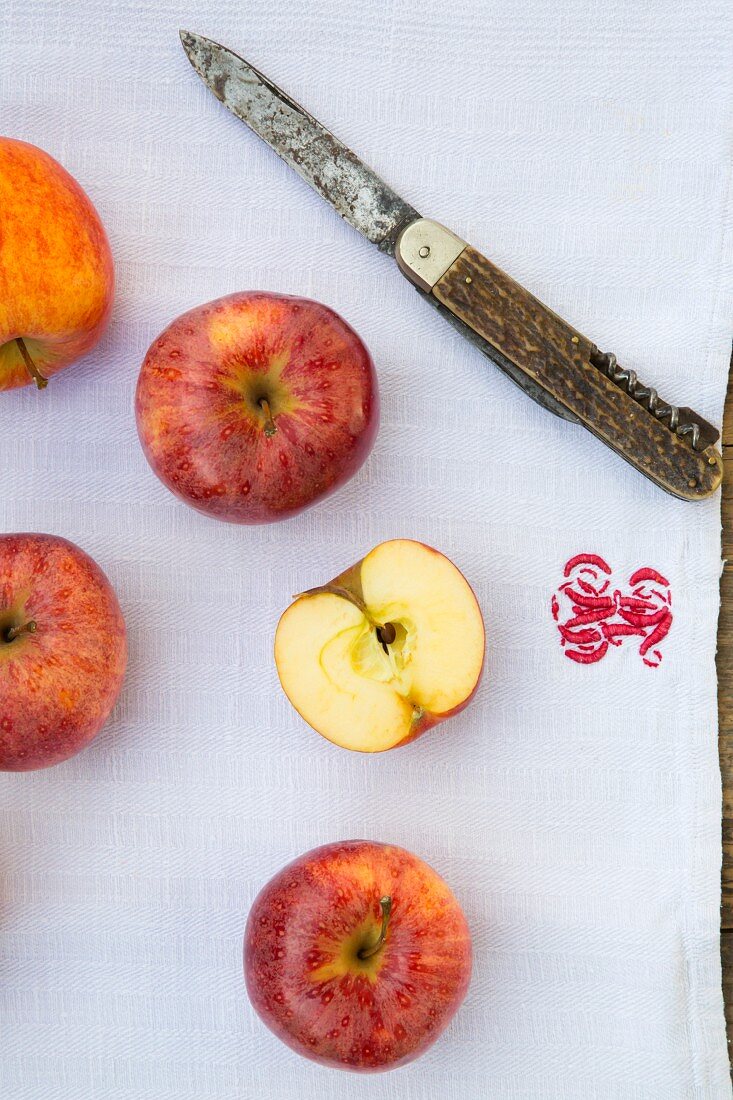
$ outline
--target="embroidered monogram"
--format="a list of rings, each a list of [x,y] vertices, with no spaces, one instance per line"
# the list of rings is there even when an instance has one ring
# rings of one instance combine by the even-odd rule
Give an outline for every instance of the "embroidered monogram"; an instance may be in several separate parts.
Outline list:
[[[640,568],[630,576],[627,590],[615,586],[611,569],[604,559],[594,554],[578,554],[566,563],[563,574],[565,579],[552,598],[552,612],[566,657],[580,664],[595,664],[605,656],[610,646],[620,647],[627,639],[640,639],[638,651],[645,665],[656,668],[663,658],[658,647],[669,631],[673,620],[671,609],[671,593],[668,580],[654,568]]]

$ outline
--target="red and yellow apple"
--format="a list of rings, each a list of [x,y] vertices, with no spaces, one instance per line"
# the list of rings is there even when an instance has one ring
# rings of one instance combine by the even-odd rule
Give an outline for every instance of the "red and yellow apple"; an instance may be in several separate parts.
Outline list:
[[[0,391],[35,383],[43,389],[48,379],[92,349],[105,331],[111,310],[114,291],[113,264],[107,236],[96,210],[82,188],[57,161],[38,147],[15,139],[0,137]]]
[[[115,593],[100,567],[81,549],[61,537],[42,534],[0,534],[0,770],[21,771],[45,767],[67,759],[89,743],[105,722],[118,695],[124,675],[127,654],[125,624]]]
[[[482,613],[467,580],[446,556],[420,542],[400,538],[377,545],[366,557],[327,584],[301,594],[282,614],[275,634],[275,661],[282,688],[297,711],[316,731],[339,746],[364,752],[376,752],[402,745],[466,707],[477,688],[483,668],[485,641]]]
[[[180,316],[153,342],[144,361],[137,386],[136,411],[139,436],[150,465],[164,484],[182,499],[204,513],[229,522],[256,524],[290,517],[342,485],[360,468],[372,446],[378,426],[378,387],[370,354],[354,330],[331,309],[312,300],[263,292],[243,292],[211,302]]]
[[[449,887],[433,869],[408,851],[392,845],[356,840],[326,845],[305,854],[280,871],[257,895],[247,920],[244,943],[245,980],[251,1003],[263,1021],[281,1040],[298,1053],[328,1066],[366,1072],[393,1069],[416,1058],[440,1036],[464,999],[471,977],[472,951],[470,934],[463,912]]]

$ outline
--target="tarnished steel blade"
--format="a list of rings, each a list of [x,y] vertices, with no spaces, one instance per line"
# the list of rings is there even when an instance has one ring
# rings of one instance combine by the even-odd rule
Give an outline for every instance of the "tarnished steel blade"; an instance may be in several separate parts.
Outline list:
[[[393,255],[396,237],[401,228],[419,217],[417,211],[404,201],[313,117],[256,69],[230,50],[204,37],[180,30],[181,42],[193,67],[221,102],[265,141],[291,167],[331,204],[342,217],[383,251]]]

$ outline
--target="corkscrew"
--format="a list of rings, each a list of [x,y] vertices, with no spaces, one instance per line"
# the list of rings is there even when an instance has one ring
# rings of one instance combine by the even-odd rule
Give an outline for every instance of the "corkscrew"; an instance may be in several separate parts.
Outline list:
[[[656,389],[641,383],[635,370],[621,367],[613,353],[604,353],[595,348],[590,357],[591,363],[603,371],[610,379],[659,420],[666,424],[669,429],[682,439],[688,437],[692,447],[697,452],[714,445],[718,441],[720,434],[715,427],[688,407],[679,407],[668,403],[661,399]]]

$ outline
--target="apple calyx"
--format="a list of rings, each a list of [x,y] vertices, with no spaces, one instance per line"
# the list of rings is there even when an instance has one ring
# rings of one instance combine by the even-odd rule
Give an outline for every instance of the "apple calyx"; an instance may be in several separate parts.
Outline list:
[[[275,435],[277,428],[272,415],[269,402],[267,398],[261,397],[257,403],[265,416],[264,425],[264,430],[266,438],[270,438]]]
[[[29,374],[34,381],[39,390],[45,389],[48,384],[48,379],[43,375],[35,364],[30,354],[22,337],[17,337],[16,342],[25,366]]]
[[[7,644],[11,643],[24,634],[32,634],[36,632],[37,624],[33,619],[24,624],[7,628],[0,637]]]
[[[361,949],[358,953],[358,959],[365,960],[371,958],[382,949],[385,943],[392,907],[392,900],[391,896],[387,895],[380,899],[380,906],[382,917],[381,929],[378,938],[372,946]]]

